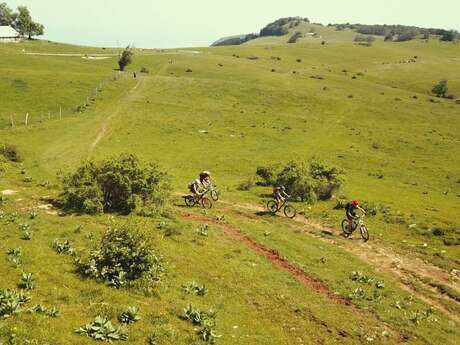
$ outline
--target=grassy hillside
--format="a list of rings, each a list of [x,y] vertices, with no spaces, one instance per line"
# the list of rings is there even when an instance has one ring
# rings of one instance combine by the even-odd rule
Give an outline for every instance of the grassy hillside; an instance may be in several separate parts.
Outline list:
[[[22,271],[35,273],[38,284],[26,309],[40,303],[61,310],[58,319],[25,312],[0,322],[0,339],[7,343],[13,332],[18,339],[36,340],[40,344],[90,344],[90,339],[76,335],[73,330],[104,314],[114,320],[121,311],[132,304],[140,307],[142,320],[129,327],[130,344],[145,344],[150,335],[154,344],[200,344],[193,325],[179,318],[188,302],[203,310],[216,309],[218,344],[268,344],[369,343],[454,344],[458,338],[460,284],[452,269],[459,269],[459,261],[460,163],[460,106],[452,100],[436,99],[429,93],[434,83],[447,78],[451,94],[460,95],[459,45],[431,42],[385,43],[377,40],[372,47],[354,46],[352,32],[336,32],[326,27],[321,34],[328,44],[318,44],[317,39],[304,39],[295,44],[284,44],[286,37],[257,39],[244,46],[156,51],[137,51],[131,71],[146,67],[151,73],[107,82],[84,113],[8,128],[9,113],[40,112],[59,104],[70,108],[80,103],[99,82],[113,75],[117,59],[91,60],[76,56],[27,55],[22,51],[59,54],[115,54],[108,50],[36,42],[1,46],[0,84],[2,88],[0,143],[16,144],[24,159],[23,163],[3,163],[0,190],[15,190],[1,204],[1,288],[16,288]],[[158,162],[170,174],[174,191],[180,194],[199,170],[210,169],[224,196],[210,213],[182,208],[179,196],[174,202],[172,219],[127,217],[152,239],[158,252],[164,257],[167,273],[155,292],[146,295],[134,289],[114,289],[77,276],[71,258],[59,255],[50,247],[55,239],[68,239],[79,252],[92,248],[109,225],[128,220],[123,216],[57,216],[58,210],[44,208],[44,197],[57,195],[60,189],[56,173],[71,169],[88,156],[97,159],[123,152],[135,152],[142,160]],[[391,209],[367,219],[372,239],[364,245],[358,238],[347,240],[338,236],[343,210],[334,210],[335,200],[310,205],[294,205],[306,214],[293,221],[264,214],[260,207],[271,189],[257,186],[244,193],[236,187],[254,176],[256,167],[315,155],[346,169],[346,182],[341,193],[348,198],[359,198]],[[186,295],[180,285],[192,281],[207,285],[209,292],[205,297]],[[18,269],[7,260],[8,249],[22,247],[23,263]],[[21,239],[21,224],[28,223],[35,236],[28,241]],[[352,271],[360,271],[373,280],[353,280]],[[433,227],[441,228],[444,236],[433,236]],[[29,219],[32,209],[39,213],[37,218]],[[203,236],[203,224],[210,225]],[[305,23],[305,33],[312,28]]]

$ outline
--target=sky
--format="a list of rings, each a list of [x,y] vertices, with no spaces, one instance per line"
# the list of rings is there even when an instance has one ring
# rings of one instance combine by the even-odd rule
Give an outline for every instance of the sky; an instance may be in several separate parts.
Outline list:
[[[132,44],[139,48],[167,48],[208,46],[221,37],[257,32],[267,24],[281,17],[294,16],[308,17],[312,22],[327,23],[397,24],[460,30],[460,0],[293,0],[117,0],[0,0],[15,9],[18,5],[25,5],[30,9],[34,19],[45,25],[45,39],[61,42],[94,46],[120,47]]]

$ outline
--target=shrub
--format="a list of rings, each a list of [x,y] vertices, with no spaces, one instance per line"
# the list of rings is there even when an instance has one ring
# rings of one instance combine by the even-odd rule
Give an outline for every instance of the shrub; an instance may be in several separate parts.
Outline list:
[[[415,39],[418,33],[416,30],[408,30],[404,32],[403,32],[398,35],[396,40],[399,42],[409,41]]]
[[[434,94],[438,97],[445,97],[448,91],[447,80],[441,80],[433,87],[432,92]]]
[[[208,312],[201,311],[198,309],[194,309],[190,303],[184,310],[184,314],[182,318],[189,321],[194,325],[201,326],[197,331],[197,333],[203,341],[214,344],[220,336],[216,335],[215,328],[216,324],[215,319],[216,313],[212,311]]]
[[[142,280],[150,287],[159,282],[164,271],[161,257],[157,256],[151,244],[147,239],[145,235],[129,224],[125,225],[109,228],[104,235],[100,243],[99,249],[91,251],[88,261],[77,258],[76,263],[78,271],[83,275],[97,280],[106,282],[110,286],[117,288],[128,285],[134,285],[135,281]]]
[[[182,285],[183,291],[188,294],[193,294],[199,296],[205,296],[208,290],[204,284],[200,286],[197,282],[193,281],[186,284]]]
[[[78,212],[93,214],[104,212],[119,212],[126,215],[138,207],[149,207],[159,212],[166,206],[170,188],[165,174],[154,165],[142,166],[135,155],[122,155],[118,157],[99,162],[89,161],[82,164],[75,172],[63,177],[63,191],[61,195],[65,209]]]
[[[452,42],[456,40],[457,40],[459,35],[457,31],[453,30],[449,30],[451,31],[444,31],[441,36],[440,39],[441,41],[448,42]]]
[[[120,54],[119,58],[118,63],[120,71],[124,71],[126,67],[127,66],[132,63],[132,58],[134,54],[132,51],[130,46],[129,46]]]
[[[277,166],[258,167],[256,173],[263,180],[260,184],[265,186],[272,185],[284,185],[292,197],[313,203],[319,199],[324,200],[331,198],[340,188],[343,183],[343,173],[342,169],[332,165],[327,164],[314,156],[310,161],[290,161],[282,169]]]
[[[142,67],[140,71],[140,72],[145,74],[149,74],[149,71],[146,67]]]
[[[31,273],[29,273],[23,272],[21,276],[21,280],[19,284],[19,288],[27,290],[31,290],[35,288],[35,279],[33,274]]]
[[[274,185],[276,182],[276,176],[278,168],[277,166],[258,166],[256,170],[256,175],[262,179],[263,180],[259,184],[266,186]]]
[[[5,144],[1,147],[0,148],[0,154],[4,156],[7,160],[14,162],[20,162],[23,160],[22,159],[16,146],[7,144]]]
[[[357,34],[354,39],[355,42],[366,42],[370,43],[375,41],[375,37],[371,35],[367,35]]]

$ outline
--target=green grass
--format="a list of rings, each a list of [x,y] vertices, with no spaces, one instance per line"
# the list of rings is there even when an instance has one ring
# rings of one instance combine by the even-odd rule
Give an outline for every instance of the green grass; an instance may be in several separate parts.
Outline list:
[[[217,332],[222,335],[219,344],[369,343],[397,343],[400,336],[415,344],[455,343],[458,333],[455,322],[439,311],[419,324],[409,320],[414,313],[428,310],[428,305],[414,297],[413,301],[393,277],[338,246],[294,230],[301,225],[272,217],[236,213],[227,204],[210,215],[225,214],[227,219],[254,240],[277,251],[345,297],[361,285],[348,278],[356,269],[385,282],[382,300],[356,300],[357,309],[339,304],[303,286],[258,254],[225,235],[219,226],[211,226],[209,238],[195,233],[199,224],[181,219],[170,220],[173,236],[157,228],[158,220],[136,218],[167,263],[168,274],[154,296],[143,296],[138,291],[114,290],[78,276],[69,257],[59,255],[50,247],[55,239],[70,239],[78,250],[88,250],[112,221],[110,216],[54,216],[40,210],[37,220],[27,219],[30,207],[46,203],[39,198],[59,194],[57,173],[74,168],[83,158],[101,158],[123,152],[134,152],[144,160],[155,161],[170,173],[175,192],[182,192],[199,170],[210,169],[227,202],[259,204],[269,189],[257,186],[248,192],[237,191],[236,186],[253,175],[257,166],[318,156],[346,169],[346,181],[342,193],[348,198],[358,198],[390,207],[395,216],[398,210],[405,223],[391,223],[381,214],[367,219],[373,242],[407,256],[417,256],[446,270],[458,267],[459,247],[445,245],[442,237],[431,236],[431,227],[459,227],[460,195],[460,140],[460,106],[449,100],[431,101],[430,89],[437,81],[448,78],[450,93],[460,95],[458,45],[434,42],[374,43],[371,48],[353,45],[353,32],[337,32],[327,28],[317,28],[328,43],[323,46],[311,38],[291,45],[283,44],[287,37],[262,39],[237,47],[204,48],[189,50],[137,50],[132,70],[147,67],[151,74],[108,82],[83,114],[68,113],[64,118],[8,129],[10,113],[35,115],[62,106],[70,109],[81,103],[101,81],[113,74],[117,59],[89,60],[71,56],[26,55],[22,52],[81,54],[113,54],[117,51],[38,42],[1,46],[0,87],[0,142],[17,145],[25,161],[20,164],[2,164],[7,168],[0,179],[0,189],[18,190],[0,209],[8,213],[18,211],[19,219],[12,225],[1,219],[0,242],[0,288],[14,288],[20,280],[21,270],[35,274],[37,284],[27,308],[39,303],[60,309],[62,315],[56,319],[26,312],[0,322],[0,340],[14,327],[19,337],[55,343],[89,344],[89,339],[73,334],[74,329],[92,321],[99,313],[115,318],[130,305],[140,306],[142,320],[130,327],[130,344],[145,344],[147,336],[157,332],[166,344],[190,344],[197,339],[192,326],[178,317],[189,302],[203,310],[217,309]],[[344,212],[333,210],[334,200],[313,205],[306,214],[338,229]],[[206,285],[210,291],[205,297],[184,295],[180,286],[192,280]],[[19,270],[7,263],[6,250],[21,246],[24,264]],[[30,241],[21,240],[20,223],[30,223],[34,236]],[[48,189],[37,185],[47,180],[52,183]],[[416,63],[399,63],[418,55]],[[362,286],[369,294],[373,294],[373,286]],[[25,175],[32,177],[32,182],[24,182]],[[114,216],[114,221],[124,221],[124,217]],[[458,307],[446,308],[457,314]],[[83,225],[81,232],[74,231],[78,225]],[[185,210],[175,207],[175,215]],[[402,309],[393,306],[399,301]]]

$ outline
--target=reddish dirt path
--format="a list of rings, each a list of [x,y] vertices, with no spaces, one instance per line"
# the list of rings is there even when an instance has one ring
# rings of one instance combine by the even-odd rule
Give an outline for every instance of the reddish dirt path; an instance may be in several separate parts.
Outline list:
[[[327,296],[332,300],[340,304],[351,305],[352,303],[347,299],[333,292],[319,280],[292,264],[287,259],[280,256],[276,251],[268,249],[268,248],[258,243],[243,233],[237,228],[226,224],[220,223],[207,217],[188,213],[182,213],[181,216],[185,219],[204,223],[210,225],[215,225],[222,229],[226,235],[248,246],[249,248],[266,257],[272,264],[280,269],[289,273],[302,284],[307,287]]]

